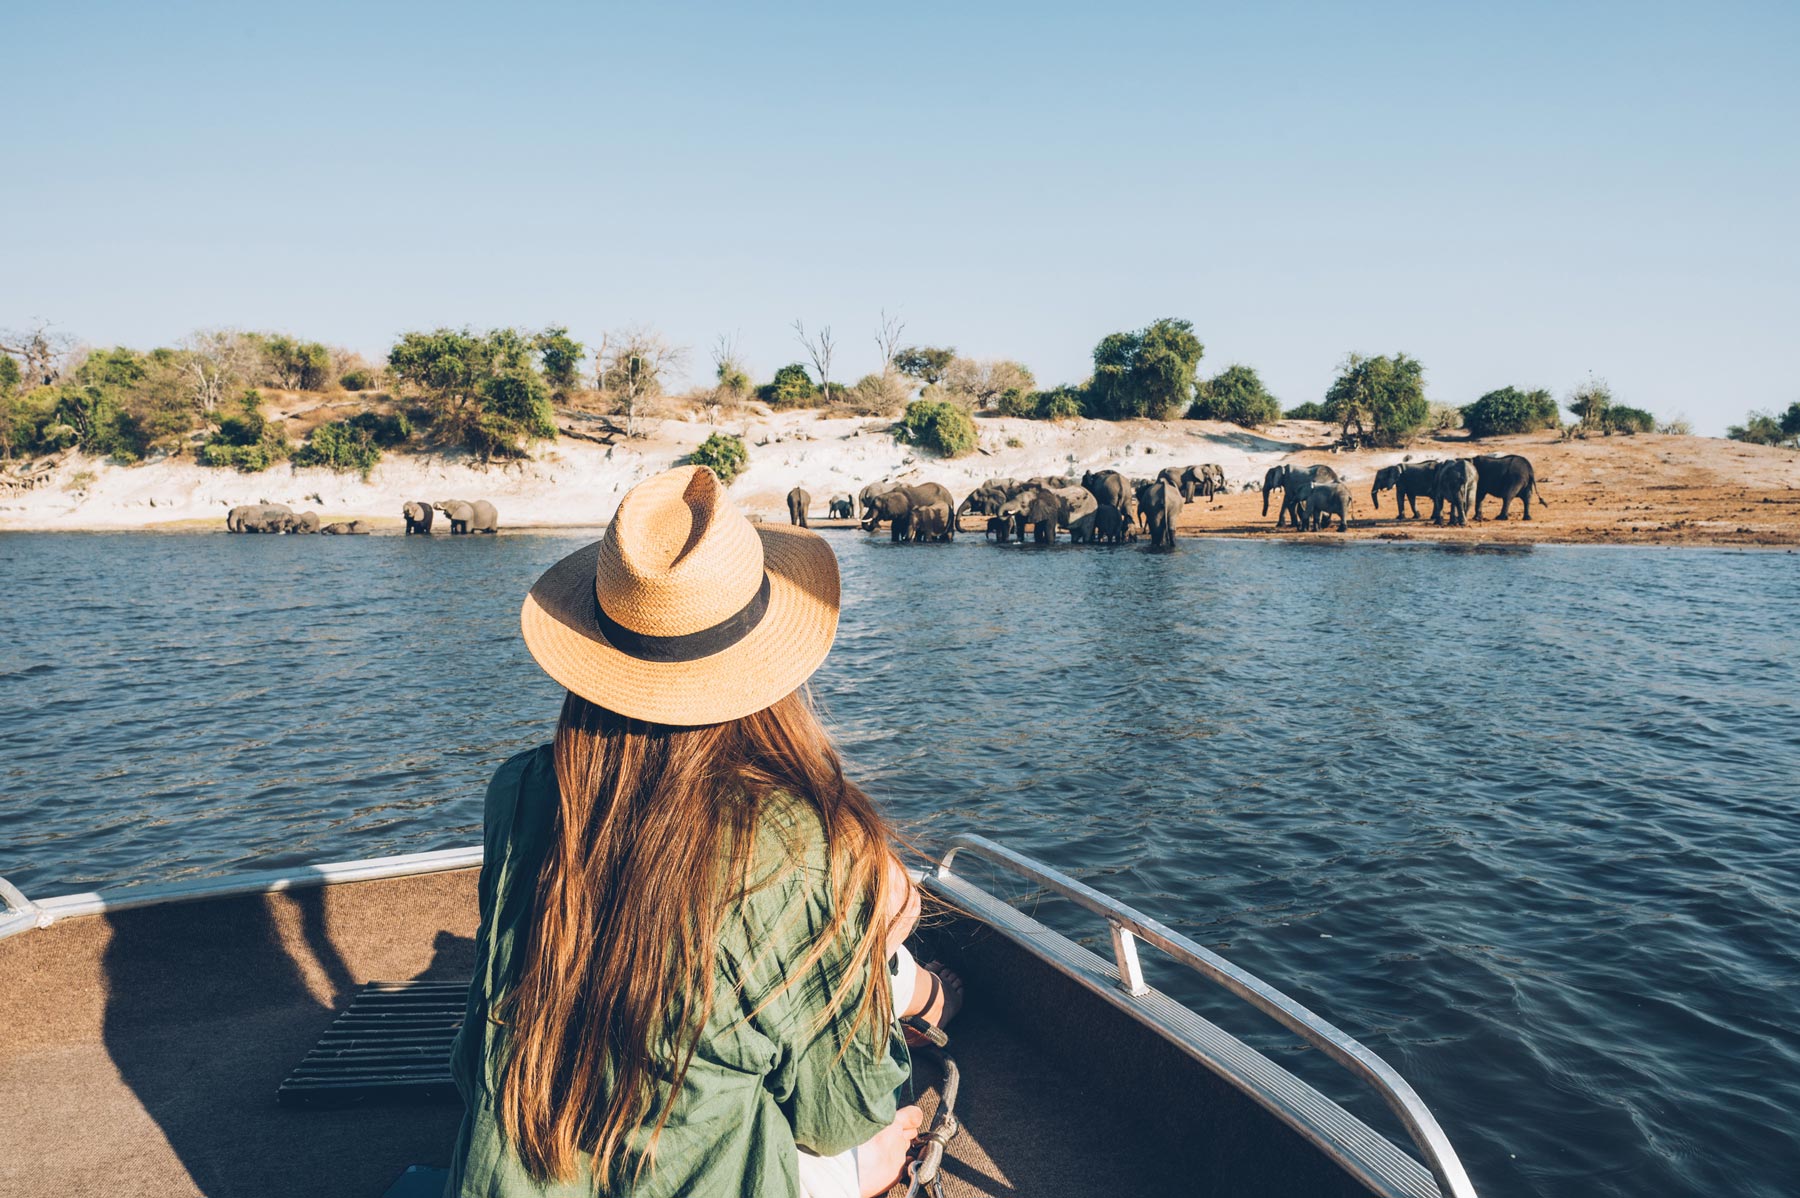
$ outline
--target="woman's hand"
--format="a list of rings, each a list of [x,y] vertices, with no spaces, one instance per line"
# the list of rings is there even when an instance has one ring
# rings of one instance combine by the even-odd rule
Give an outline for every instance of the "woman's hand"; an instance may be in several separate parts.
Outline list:
[[[888,929],[886,937],[886,953],[891,957],[916,928],[921,912],[920,891],[897,856],[890,853],[888,859]]]
[[[861,1198],[879,1198],[900,1180],[907,1161],[908,1153],[923,1122],[923,1112],[919,1106],[900,1107],[894,1120],[882,1131],[855,1150],[859,1177]]]

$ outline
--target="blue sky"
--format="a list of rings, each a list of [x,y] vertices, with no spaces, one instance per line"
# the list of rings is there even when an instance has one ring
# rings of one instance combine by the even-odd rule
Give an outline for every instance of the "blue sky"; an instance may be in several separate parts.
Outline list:
[[[734,333],[760,377],[799,355],[790,322],[832,325],[849,378],[878,366],[872,332],[883,307],[905,318],[909,340],[1024,360],[1045,384],[1081,379],[1100,336],[1169,314],[1192,319],[1207,349],[1203,372],[1248,362],[1287,405],[1319,397],[1346,352],[1407,352],[1423,360],[1432,398],[1462,404],[1501,384],[1569,389],[1594,372],[1624,401],[1718,432],[1749,410],[1800,400],[1800,5],[1098,4],[716,5],[59,3],[0,7],[0,111],[8,112],[7,171],[0,190],[0,328],[45,318],[93,343],[164,344],[199,326],[283,329],[380,355],[400,330],[438,325],[565,324],[590,343],[601,330],[647,323],[689,347],[696,377],[715,336]]]

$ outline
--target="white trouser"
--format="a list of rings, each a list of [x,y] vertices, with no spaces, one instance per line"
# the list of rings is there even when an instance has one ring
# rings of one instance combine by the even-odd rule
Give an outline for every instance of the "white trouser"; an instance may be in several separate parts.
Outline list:
[[[854,1149],[829,1157],[819,1157],[800,1148],[798,1166],[801,1198],[860,1198],[860,1182]],[[892,974],[893,1009],[896,1017],[910,1005],[917,985],[919,968],[909,951],[903,946],[897,950],[895,960],[896,968]]]

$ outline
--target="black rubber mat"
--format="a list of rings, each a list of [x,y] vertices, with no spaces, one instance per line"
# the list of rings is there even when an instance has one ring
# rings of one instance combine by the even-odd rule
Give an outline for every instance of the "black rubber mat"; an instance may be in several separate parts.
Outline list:
[[[461,1101],[450,1074],[451,1041],[462,1022],[468,990],[467,981],[370,982],[336,1018],[327,1032],[279,1087],[277,1098],[282,1105],[341,1106],[371,1101],[421,1103]]]

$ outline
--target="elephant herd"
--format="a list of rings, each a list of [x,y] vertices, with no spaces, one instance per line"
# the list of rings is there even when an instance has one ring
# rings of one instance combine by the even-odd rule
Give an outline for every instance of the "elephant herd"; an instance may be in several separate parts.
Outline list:
[[[366,535],[371,531],[359,520],[322,524],[320,517],[312,512],[295,513],[288,506],[276,504],[256,504],[231,508],[227,518],[227,531],[232,533]],[[437,502],[411,501],[403,505],[406,535],[431,535],[435,512],[444,512],[453,535],[497,532],[497,513],[493,505],[485,500],[473,501],[450,500]]]
[[[1546,503],[1537,489],[1533,464],[1524,456],[1495,454],[1459,459],[1404,462],[1379,469],[1370,491],[1371,504],[1379,511],[1382,492],[1395,491],[1396,519],[1421,518],[1419,499],[1429,499],[1433,505],[1431,519],[1435,525],[1465,525],[1471,513],[1476,521],[1483,521],[1482,506],[1490,495],[1502,501],[1498,519],[1507,520],[1513,499],[1521,500],[1524,520],[1531,520],[1531,502]],[[1279,465],[1269,468],[1262,483],[1263,514],[1267,516],[1271,493],[1280,490],[1283,496],[1277,519],[1277,528],[1291,523],[1296,529],[1318,531],[1329,526],[1334,515],[1342,532],[1352,512],[1352,492],[1328,465],[1305,467]]]

